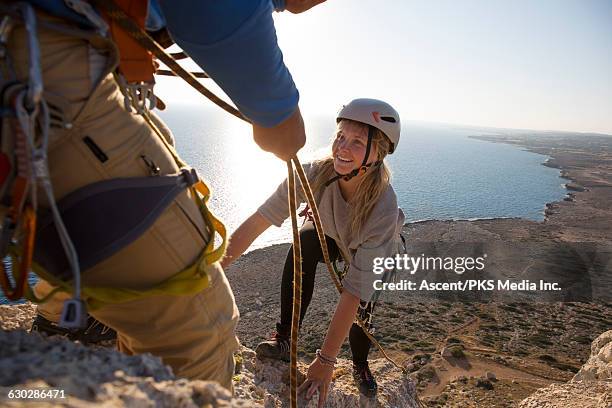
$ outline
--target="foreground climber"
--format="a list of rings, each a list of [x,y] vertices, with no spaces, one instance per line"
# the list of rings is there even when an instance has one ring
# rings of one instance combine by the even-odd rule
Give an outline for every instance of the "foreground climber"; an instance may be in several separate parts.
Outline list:
[[[2,59],[1,82],[4,91],[16,80],[32,84],[32,65],[41,70],[44,93],[37,103],[51,111],[47,153],[50,180],[55,194],[49,201],[40,193],[38,207],[41,221],[52,201],[57,203],[71,235],[83,237],[74,241],[82,273],[82,285],[86,301],[90,295],[98,301],[90,313],[100,322],[117,331],[117,348],[128,354],[150,352],[162,358],[178,376],[218,381],[230,390],[234,367],[233,353],[239,345],[235,334],[238,312],[230,286],[218,262],[220,252],[212,249],[214,229],[220,231],[219,222],[212,218],[195,189],[199,182],[195,173],[182,165],[169,145],[174,141],[165,125],[138,98],[150,102],[149,81],[131,81],[130,76],[153,75],[151,56],[84,1],[30,0],[36,8],[35,24],[36,43],[40,46],[40,59],[32,49],[32,39],[22,23],[29,18],[27,5],[5,0],[0,9],[8,58]],[[253,137],[260,147],[285,160],[295,154],[306,141],[298,102],[298,93],[277,46],[272,16],[273,4],[267,0],[147,2],[126,0],[116,2],[151,31],[159,31],[165,25],[172,37],[224,90],[253,124]],[[57,219],[39,223],[34,261],[53,276],[69,282],[74,259],[65,255],[59,240]],[[41,316],[53,323],[60,319],[61,304],[53,299],[38,308]],[[276,7],[299,13],[323,1],[274,1]],[[153,193],[162,187],[171,189],[171,199],[158,206]],[[40,297],[53,288],[42,280],[34,292]],[[143,217],[142,223],[133,224],[134,217]],[[118,241],[100,242],[114,235]],[[181,280],[195,284],[181,284]]]
[[[374,304],[371,300],[374,294],[373,281],[379,277],[372,273],[373,259],[377,257],[392,257],[399,252],[399,233],[404,222],[404,214],[398,207],[395,193],[390,183],[390,173],[384,161],[385,157],[396,149],[400,138],[400,115],[387,103],[373,99],[355,99],[341,109],[337,116],[337,129],[330,156],[304,167],[318,206],[331,260],[343,259],[348,267],[342,279],[343,290],[323,344],[309,370],[307,379],[301,388],[310,397],[319,388],[320,403],[325,400],[339,349],[348,333],[353,360],[354,377],[361,393],[370,398],[376,397],[377,384],[368,366],[367,359],[371,343],[361,328],[353,322],[357,313],[370,326]],[[226,266],[243,253],[253,241],[271,225],[280,226],[289,215],[287,200],[287,181],[285,181],[269,199],[235,231],[231,238],[226,257],[221,263]],[[290,338],[293,298],[293,246],[287,256],[283,270],[281,288],[281,314],[276,332],[271,340],[260,344],[256,350],[259,356],[289,361]],[[313,221],[306,221],[300,232],[303,289],[300,324],[304,317],[313,293],[317,263],[323,262],[323,256]],[[304,202],[303,193],[297,200]]]

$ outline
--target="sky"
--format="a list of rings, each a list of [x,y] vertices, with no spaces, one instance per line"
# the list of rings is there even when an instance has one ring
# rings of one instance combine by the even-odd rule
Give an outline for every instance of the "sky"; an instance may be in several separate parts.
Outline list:
[[[301,95],[300,108],[306,117],[311,114],[334,114],[341,105],[357,97],[369,97],[387,100],[399,111],[402,119],[491,127],[612,133],[612,0],[465,0],[461,1],[445,0],[419,1],[403,0],[330,0],[298,16],[287,12],[274,14],[279,45]],[[158,93],[166,102],[210,103],[172,78],[158,78]]]

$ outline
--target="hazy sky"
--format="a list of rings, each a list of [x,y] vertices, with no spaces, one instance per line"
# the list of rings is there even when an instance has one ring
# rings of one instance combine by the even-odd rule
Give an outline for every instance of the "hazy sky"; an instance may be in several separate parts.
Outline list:
[[[511,128],[592,131],[612,134],[612,0],[502,0],[422,1],[396,0],[329,0],[311,11],[298,15],[275,13],[277,33],[286,61],[301,94],[301,107],[305,114],[334,113],[340,105],[355,97],[373,97],[387,100],[399,110],[403,120],[418,120]],[[167,101],[192,101],[196,103],[209,103],[177,83],[176,79],[160,78],[158,92]]]

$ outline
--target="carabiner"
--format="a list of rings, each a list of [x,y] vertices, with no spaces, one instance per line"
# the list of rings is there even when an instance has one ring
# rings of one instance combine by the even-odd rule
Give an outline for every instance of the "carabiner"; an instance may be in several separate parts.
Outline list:
[[[28,110],[33,110],[40,102],[42,98],[43,86],[41,69],[40,64],[40,51],[37,36],[37,30],[36,17],[33,9],[31,5],[27,3],[20,3],[18,7],[23,17],[26,31],[28,36],[29,58],[29,67],[28,90],[26,104]]]

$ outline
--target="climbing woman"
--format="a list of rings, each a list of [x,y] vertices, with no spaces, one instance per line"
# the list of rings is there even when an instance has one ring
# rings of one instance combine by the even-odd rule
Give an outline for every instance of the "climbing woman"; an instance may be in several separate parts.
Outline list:
[[[373,272],[373,259],[379,257],[393,257],[398,251],[400,229],[404,222],[404,214],[398,207],[395,193],[390,183],[390,172],[384,161],[385,156],[396,150],[400,136],[400,116],[388,103],[373,99],[356,99],[343,107],[337,115],[337,126],[330,156],[303,166],[317,203],[331,259],[344,261],[346,273],[341,278],[343,290],[323,343],[308,371],[308,377],[301,389],[307,389],[307,399],[319,388],[319,399],[324,402],[340,347],[348,335],[353,359],[353,374],[361,393],[367,397],[375,397],[378,388],[367,363],[370,341],[363,331],[354,321],[357,313],[369,326],[374,305],[372,299],[374,294],[373,281],[381,278]],[[223,265],[227,266],[247,249],[254,240],[272,224],[279,226],[289,215],[287,199],[287,181],[285,180],[271,197],[233,233]],[[290,248],[284,265],[281,287],[281,306],[280,321],[272,338],[258,345],[256,351],[259,356],[288,361],[293,297],[293,248]],[[325,262],[313,222],[309,219],[300,230],[303,278],[303,287],[300,323],[303,319],[313,294],[316,267],[319,262]],[[298,201],[305,202],[304,194],[298,185]]]

